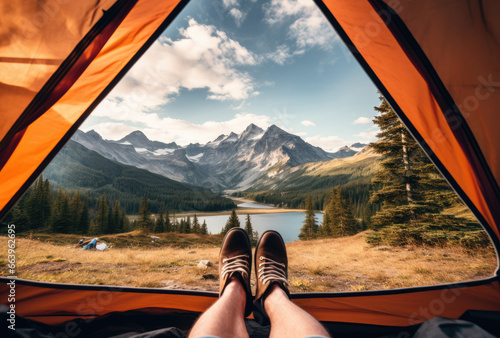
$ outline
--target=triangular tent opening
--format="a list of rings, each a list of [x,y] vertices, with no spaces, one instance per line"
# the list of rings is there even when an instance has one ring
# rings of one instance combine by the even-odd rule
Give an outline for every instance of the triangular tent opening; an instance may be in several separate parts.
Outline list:
[[[495,109],[498,98],[497,87],[498,50],[491,47],[500,37],[492,16],[500,10],[496,4],[489,2],[486,9],[480,6],[469,8],[460,4],[434,6],[427,2],[416,4],[408,0],[397,4],[376,0],[355,2],[333,1],[315,1],[358,61],[427,154],[488,232],[497,251],[499,247],[500,202],[495,125]],[[101,9],[92,4],[42,6],[13,9],[4,7],[12,21],[6,24],[10,34],[3,34],[5,41],[0,61],[10,71],[3,74],[1,94],[6,101],[0,144],[1,217],[5,216],[83,122],[182,9],[188,1],[161,3],[151,1],[104,3]],[[500,311],[498,275],[485,280],[429,287],[369,292],[295,295],[296,302],[324,322],[350,323],[394,327],[408,327],[436,316],[459,318],[469,310]],[[157,308],[167,311],[196,313],[202,311],[213,302],[215,294],[189,291],[61,285],[19,281],[16,285],[18,315],[43,323],[58,324],[70,319],[97,317],[117,311]],[[231,93],[220,86],[210,94],[222,99]],[[30,18],[33,25],[17,26],[15,18]],[[3,278],[2,295],[9,293],[9,280]],[[47,20],[63,14],[72,20]],[[99,307],[87,305],[89,299],[98,301]],[[468,25],[456,25],[459,20]],[[53,39],[47,37],[61,34]]]

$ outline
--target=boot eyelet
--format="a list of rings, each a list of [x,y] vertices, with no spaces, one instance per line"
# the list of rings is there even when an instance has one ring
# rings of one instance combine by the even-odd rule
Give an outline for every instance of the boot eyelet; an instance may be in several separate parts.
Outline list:
[[[265,257],[261,256],[259,258],[260,260],[264,260],[262,259]]]

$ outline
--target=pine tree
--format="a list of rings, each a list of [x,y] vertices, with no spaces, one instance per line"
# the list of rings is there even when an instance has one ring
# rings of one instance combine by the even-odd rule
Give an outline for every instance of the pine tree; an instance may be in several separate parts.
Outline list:
[[[160,208],[157,219],[156,218],[155,232],[164,232],[165,224],[165,222],[163,218],[163,212]]]
[[[245,225],[245,228],[244,228],[248,235],[250,239],[251,245],[254,246],[257,244],[258,238],[258,234],[255,230],[254,232],[251,222],[251,219],[249,214],[247,214]]]
[[[73,219],[70,208],[69,203],[69,196],[61,189],[59,189],[56,198],[54,206],[54,211],[52,217],[52,224],[51,231],[57,233],[71,233],[73,229],[72,228],[72,223]]]
[[[95,234],[101,234],[105,233],[108,229],[109,223],[109,213],[110,213],[108,204],[107,203],[106,195],[104,193],[99,200],[98,209],[95,215],[94,220],[95,227],[92,230],[94,235]]]
[[[372,148],[378,153],[383,155],[382,169],[378,171],[373,183],[382,187],[373,193],[370,202],[382,205],[382,211],[377,213],[372,219],[372,224],[376,229],[389,224],[409,224],[416,221],[423,213],[437,211],[434,206],[424,202],[422,194],[422,175],[427,163],[423,162],[425,155],[384,98],[381,97],[382,104],[374,109],[381,114],[375,117],[374,123],[382,130],[377,136],[379,140],[371,144]]]
[[[154,224],[151,218],[151,214],[148,205],[148,200],[145,195],[141,201],[139,212],[139,216],[137,224],[138,227],[142,229],[147,231],[151,231],[153,230],[153,226]]]
[[[175,214],[175,212],[174,212],[172,217],[171,230],[173,232],[181,232],[179,228],[177,218]]]
[[[335,200],[336,196],[334,187],[332,188],[329,195],[329,201],[326,208],[323,216],[323,220],[320,228],[321,236],[326,237],[331,237],[333,233],[333,220],[332,218],[335,213]]]
[[[247,214],[245,225],[245,230],[249,236],[252,236],[253,232],[253,228],[251,223],[251,219],[249,214]]]
[[[51,216],[53,200],[53,195],[50,187],[50,183],[48,179],[45,179],[43,185],[43,189],[41,205],[41,219],[44,226],[48,226]],[[43,178],[43,176],[40,177]]]
[[[191,220],[190,216],[187,216],[184,223],[184,228],[183,233],[191,233]]]
[[[79,233],[84,234],[88,233],[90,225],[89,211],[87,206],[88,205],[84,204],[80,217],[79,226],[80,226],[79,231]]]
[[[240,227],[240,223],[238,217],[236,213],[236,209],[233,208],[230,216],[225,226],[221,231],[221,234],[224,235],[232,228],[235,227]]]
[[[370,199],[370,203],[380,205],[381,209],[371,216],[371,226],[376,230],[391,226],[391,231],[383,231],[367,237],[367,241],[376,242],[375,237],[380,237],[382,233],[400,238],[393,243],[406,243],[406,238],[413,237],[417,242],[421,240],[420,233],[424,223],[436,225],[449,223],[447,218],[439,215],[444,207],[452,205],[458,201],[456,196],[398,118],[385,99],[381,98],[382,102],[379,107],[374,108],[381,114],[373,121],[382,131],[376,136],[380,139],[370,145],[376,152],[383,155],[381,168],[377,173],[373,182],[374,186],[380,188],[374,191]]]
[[[206,222],[206,220],[204,220],[202,225],[201,228],[201,234],[206,234],[204,235],[208,234],[208,228]]]
[[[113,230],[116,226],[114,222],[115,221],[112,214],[112,210],[111,205],[109,205],[108,212],[108,221],[106,229],[104,231],[105,234],[112,234],[113,232]]]
[[[124,218],[122,213],[122,209],[119,201],[117,200],[116,200],[112,210],[111,212],[111,216],[112,222],[110,222],[110,224],[109,229],[110,233],[120,233],[124,231]]]
[[[307,196],[306,201],[306,215],[299,237],[302,240],[309,240],[317,237],[319,228],[315,216],[311,198]]]
[[[126,232],[131,230],[131,226],[128,218],[126,214],[126,210],[125,208],[121,208],[120,212],[121,224],[123,224],[122,229],[123,232]]]
[[[186,223],[187,223],[185,219],[181,219],[179,222],[178,227],[178,232],[181,233],[185,233],[186,229]]]
[[[51,199],[50,184],[48,180],[44,180],[42,174],[33,185],[28,196],[23,208],[25,211],[28,218],[28,223],[26,223],[26,227],[30,229],[35,229],[47,226],[51,217]]]
[[[333,190],[334,198],[334,208],[333,206],[334,213],[330,217],[332,223],[331,226],[331,237],[341,237],[354,235],[357,231],[356,226],[356,221],[353,214],[353,209],[347,197],[342,190],[341,187],[337,187],[337,188]]]
[[[167,210],[165,214],[164,227],[163,231],[166,232],[170,232],[174,229],[172,229],[172,225],[170,219],[169,211]]]
[[[195,233],[201,233],[201,228],[196,214],[195,214],[193,219],[192,232]]]
[[[29,220],[28,216],[26,214],[25,210],[20,203],[17,203],[13,208],[11,212],[12,212],[12,223],[16,225],[16,232],[20,232],[25,231],[30,229],[28,225],[30,221]]]
[[[71,200],[70,205],[70,211],[72,216],[73,230],[74,233],[83,233],[82,230],[82,226],[81,222],[84,205],[83,201],[81,200],[81,196],[79,191],[78,190]]]

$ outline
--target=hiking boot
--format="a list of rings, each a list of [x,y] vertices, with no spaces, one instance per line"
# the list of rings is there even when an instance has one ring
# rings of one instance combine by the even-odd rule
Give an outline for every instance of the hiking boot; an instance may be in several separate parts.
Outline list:
[[[253,299],[250,284],[250,277],[252,261],[252,251],[250,242],[247,232],[241,228],[231,228],[225,235],[221,248],[219,256],[219,264],[220,286],[219,297],[221,297],[226,287],[233,278],[235,278],[240,281],[244,288],[246,293],[245,317],[249,315],[252,311],[252,303]]]
[[[281,236],[278,232],[270,230],[265,232],[260,238],[255,251],[255,269],[257,281],[256,284],[256,293],[254,307],[254,317],[261,323],[266,323],[268,317],[264,309],[264,301],[271,289],[272,285],[277,284],[290,298],[290,294],[288,288],[288,262],[285,244]]]

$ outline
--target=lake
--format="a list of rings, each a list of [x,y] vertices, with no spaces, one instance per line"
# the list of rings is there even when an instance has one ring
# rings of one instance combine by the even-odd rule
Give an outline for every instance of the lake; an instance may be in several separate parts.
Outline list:
[[[287,212],[283,213],[255,214],[250,216],[253,229],[259,233],[260,235],[267,230],[274,230],[279,232],[282,236],[285,242],[290,242],[298,240],[298,237],[305,218],[305,212]],[[199,222],[201,225],[205,219],[209,233],[216,234],[220,233],[222,229],[225,225],[230,215],[219,215],[217,216],[198,216]],[[245,202],[238,205],[239,208],[243,207],[248,208],[264,208],[268,209],[273,207],[252,202]],[[238,216],[242,228],[244,228],[246,220],[246,214],[242,214]],[[315,213],[318,224],[322,223],[323,213]]]
[[[282,236],[285,242],[297,241],[305,216],[305,212],[290,212],[288,213],[260,214],[250,215],[252,226],[255,232],[256,230],[260,235],[267,230],[274,230],[279,232]],[[209,233],[215,234],[219,233],[225,225],[230,215],[224,215],[222,216],[202,216],[198,217],[201,225],[205,219]],[[242,229],[245,225],[246,219],[246,215],[238,215],[238,216]],[[319,225],[322,221],[323,215],[322,213],[316,213],[316,218]]]

